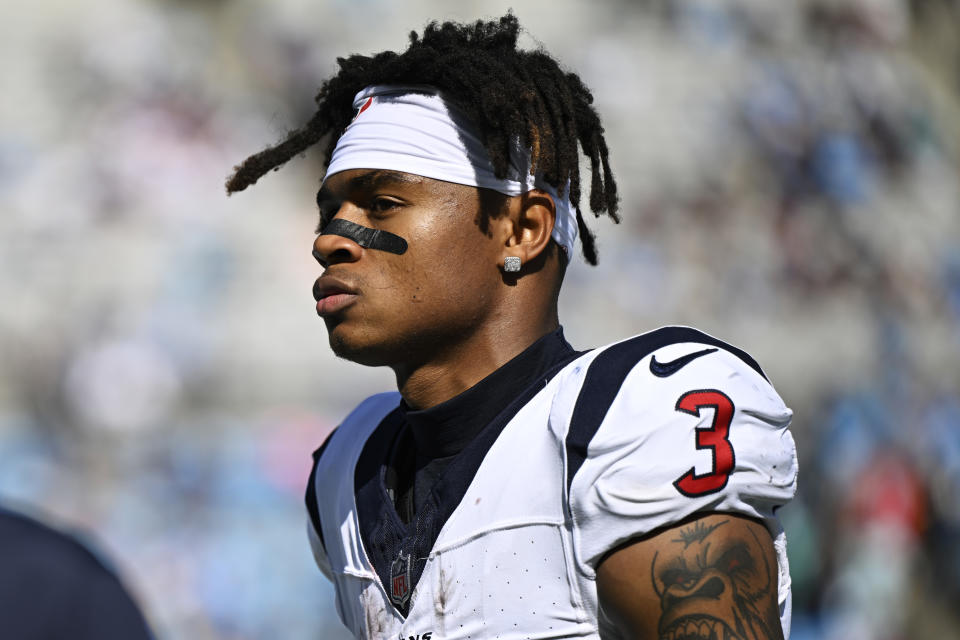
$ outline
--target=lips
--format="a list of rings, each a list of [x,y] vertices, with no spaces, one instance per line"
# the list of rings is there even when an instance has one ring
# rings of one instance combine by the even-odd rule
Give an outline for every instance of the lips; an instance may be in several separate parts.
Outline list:
[[[321,316],[327,316],[335,314],[352,304],[359,296],[355,288],[331,276],[321,276],[315,283],[313,287],[313,295],[317,302],[316,306],[317,314]]]

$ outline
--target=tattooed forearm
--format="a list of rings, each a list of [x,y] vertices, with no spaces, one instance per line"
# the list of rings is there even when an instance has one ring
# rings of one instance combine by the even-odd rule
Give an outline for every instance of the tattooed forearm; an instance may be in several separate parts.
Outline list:
[[[780,637],[781,631],[777,609],[768,605],[776,600],[775,572],[756,533],[749,529],[733,532],[729,518],[708,524],[699,521],[683,528],[655,552],[650,567],[651,582],[660,602],[661,613],[658,625],[658,636],[663,640],[766,640]]]

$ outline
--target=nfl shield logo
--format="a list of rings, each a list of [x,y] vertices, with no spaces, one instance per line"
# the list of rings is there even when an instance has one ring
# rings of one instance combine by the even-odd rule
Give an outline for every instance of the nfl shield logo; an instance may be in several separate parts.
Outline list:
[[[391,581],[390,598],[393,604],[398,607],[404,607],[409,600],[411,588],[410,563],[411,556],[400,551],[396,560],[392,562],[390,571]]]

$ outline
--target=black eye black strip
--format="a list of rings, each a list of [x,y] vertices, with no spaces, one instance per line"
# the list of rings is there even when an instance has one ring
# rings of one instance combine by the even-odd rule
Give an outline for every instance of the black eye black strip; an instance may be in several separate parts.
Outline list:
[[[321,235],[338,235],[352,240],[364,248],[380,250],[396,254],[403,254],[407,249],[407,241],[399,236],[389,232],[365,227],[337,217],[323,228]]]

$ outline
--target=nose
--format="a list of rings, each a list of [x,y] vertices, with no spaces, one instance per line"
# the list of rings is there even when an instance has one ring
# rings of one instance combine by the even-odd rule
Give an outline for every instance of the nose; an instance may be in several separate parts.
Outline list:
[[[313,245],[312,255],[324,268],[333,264],[358,261],[364,249],[352,239],[334,234],[317,235]]]

